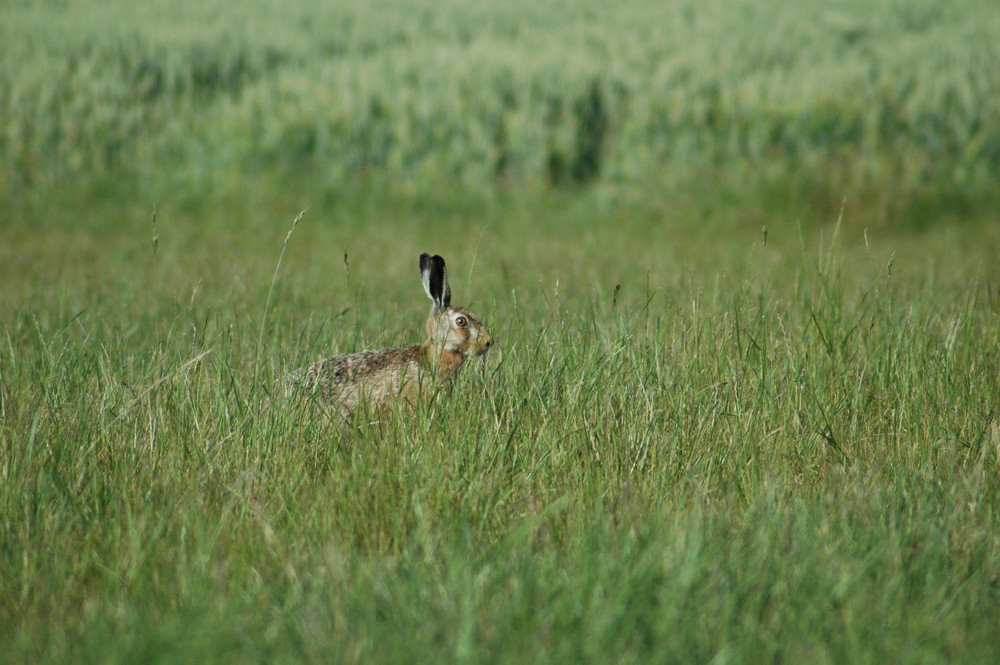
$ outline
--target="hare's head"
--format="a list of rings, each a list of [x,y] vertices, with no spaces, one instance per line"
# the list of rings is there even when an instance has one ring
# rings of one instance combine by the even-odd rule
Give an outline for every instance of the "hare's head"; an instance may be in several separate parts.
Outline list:
[[[420,256],[420,267],[424,288],[433,303],[427,325],[430,344],[440,353],[456,354],[464,358],[468,356],[484,354],[494,343],[493,337],[475,315],[464,308],[450,305],[451,294],[446,271],[445,261],[439,255],[431,256],[425,253]]]

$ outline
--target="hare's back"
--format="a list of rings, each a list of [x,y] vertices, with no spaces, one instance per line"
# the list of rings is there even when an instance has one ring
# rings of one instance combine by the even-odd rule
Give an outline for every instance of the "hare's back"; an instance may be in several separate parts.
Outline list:
[[[300,394],[312,395],[326,402],[338,402],[350,409],[358,399],[366,399],[378,402],[399,394],[406,388],[408,383],[418,380],[420,345],[413,346],[364,351],[332,357],[294,371],[283,379],[283,392],[288,396]]]

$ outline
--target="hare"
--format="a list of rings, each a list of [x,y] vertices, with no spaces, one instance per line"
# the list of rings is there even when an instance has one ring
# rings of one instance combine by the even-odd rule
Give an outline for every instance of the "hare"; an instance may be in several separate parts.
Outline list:
[[[427,339],[421,343],[403,347],[364,351],[332,357],[294,371],[281,380],[281,391],[287,396],[298,396],[316,399],[324,406],[347,417],[363,402],[376,407],[388,405],[393,400],[410,400],[427,397],[437,389],[448,386],[469,356],[485,354],[494,343],[493,337],[475,315],[463,308],[450,306],[451,295],[444,258],[423,253],[418,260],[424,289],[433,302],[427,322]]]

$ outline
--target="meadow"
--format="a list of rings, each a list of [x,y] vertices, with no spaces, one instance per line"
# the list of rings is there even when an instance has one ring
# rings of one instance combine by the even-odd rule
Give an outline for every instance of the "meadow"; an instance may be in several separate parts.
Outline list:
[[[390,3],[128,2],[4,2],[0,23],[0,663],[208,662],[995,663],[1000,656],[1000,279],[998,168],[1000,164],[1000,11],[990,2],[630,2]],[[338,426],[295,404],[262,409],[279,375],[330,354],[418,341],[429,304],[418,281],[417,256],[428,250],[448,259],[455,301],[481,315],[500,345],[465,368],[451,396]]]

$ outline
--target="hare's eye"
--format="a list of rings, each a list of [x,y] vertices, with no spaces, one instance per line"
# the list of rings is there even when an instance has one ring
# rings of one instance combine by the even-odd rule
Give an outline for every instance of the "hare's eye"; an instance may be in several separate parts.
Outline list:
[[[459,328],[463,328],[467,327],[468,323],[466,317],[460,316],[455,319],[455,323]]]

